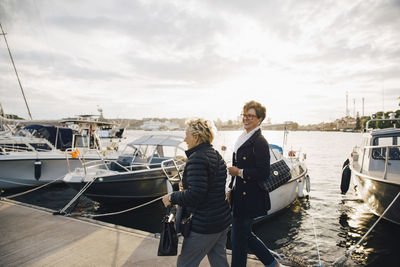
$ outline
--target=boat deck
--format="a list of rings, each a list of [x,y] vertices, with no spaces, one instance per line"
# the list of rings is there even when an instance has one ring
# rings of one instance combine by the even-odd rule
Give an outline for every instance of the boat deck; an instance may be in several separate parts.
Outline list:
[[[157,252],[159,240],[155,234],[84,218],[75,218],[51,215],[50,211],[42,208],[27,206],[17,202],[0,200],[0,266],[112,266],[176,266],[177,256],[163,257],[157,257]],[[253,258],[249,258],[247,266],[264,266],[261,262]],[[210,266],[207,257],[201,262],[200,266]],[[228,260],[230,263],[230,254],[228,250]]]

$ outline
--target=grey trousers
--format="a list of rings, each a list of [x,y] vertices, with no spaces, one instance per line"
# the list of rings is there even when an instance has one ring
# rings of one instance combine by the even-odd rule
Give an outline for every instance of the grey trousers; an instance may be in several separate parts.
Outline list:
[[[227,259],[225,246],[226,242],[228,229],[226,229],[220,233],[210,234],[201,234],[193,232],[190,233],[189,237],[184,238],[181,253],[178,257],[177,263],[177,267],[187,267],[198,266],[203,258],[207,255],[209,260],[210,266],[223,267],[229,267]]]

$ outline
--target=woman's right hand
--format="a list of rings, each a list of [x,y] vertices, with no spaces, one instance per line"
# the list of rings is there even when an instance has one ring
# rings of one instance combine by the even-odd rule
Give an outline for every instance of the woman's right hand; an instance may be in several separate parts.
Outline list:
[[[179,182],[179,191],[183,191],[184,190],[182,182]]]
[[[226,192],[226,200],[228,203],[229,207],[231,207],[231,190],[230,190]]]
[[[170,194],[167,194],[163,196],[162,199],[164,206],[167,207],[171,205],[171,201],[170,203],[169,198]]]

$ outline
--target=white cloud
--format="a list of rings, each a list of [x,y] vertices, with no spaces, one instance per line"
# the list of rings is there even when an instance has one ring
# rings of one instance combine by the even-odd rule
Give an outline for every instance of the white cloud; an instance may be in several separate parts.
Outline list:
[[[245,101],[255,99],[266,105],[268,114],[274,123],[289,120],[306,123],[332,120],[345,114],[345,96],[348,91],[350,99],[356,99],[356,109],[361,112],[361,98],[365,97],[365,109],[368,113],[383,109],[392,110],[397,108],[400,94],[400,30],[400,3],[396,1],[284,1],[199,1],[195,0],[149,1],[40,1],[3,0],[0,4],[0,21],[7,32],[7,36],[34,118],[41,119],[59,118],[84,113],[96,113],[97,105],[102,107],[106,116],[134,118],[151,117],[182,117],[201,116],[211,118],[232,119],[236,117]],[[0,100],[6,112],[28,117],[3,39],[0,40]]]

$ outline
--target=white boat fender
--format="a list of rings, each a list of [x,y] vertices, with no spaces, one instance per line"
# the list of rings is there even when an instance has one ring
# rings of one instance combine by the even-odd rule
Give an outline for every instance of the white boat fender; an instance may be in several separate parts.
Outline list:
[[[341,192],[342,194],[346,194],[349,188],[351,176],[351,171],[349,166],[350,162],[348,158],[344,163],[342,169],[341,186],[340,184]]]
[[[167,193],[172,193],[174,191],[173,187],[171,183],[167,178],[166,181]]]
[[[306,176],[306,191],[309,193],[311,189],[310,180],[310,178],[308,174]]]
[[[302,180],[299,180],[298,183],[298,197],[300,198],[304,197],[303,190],[303,184]]]
[[[34,165],[34,176],[36,180],[39,180],[41,176],[41,168],[42,164],[41,161],[37,160],[35,160]]]

